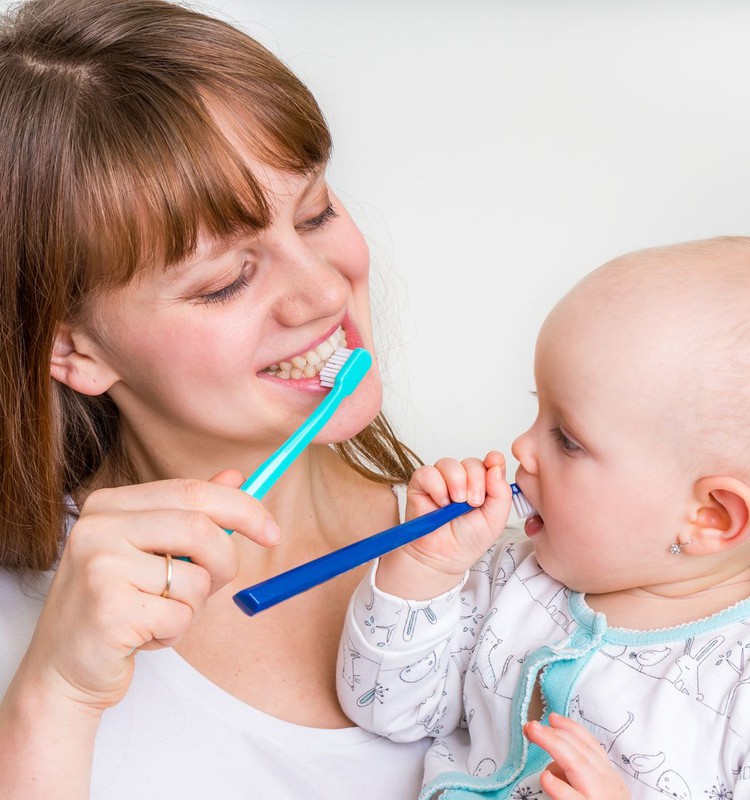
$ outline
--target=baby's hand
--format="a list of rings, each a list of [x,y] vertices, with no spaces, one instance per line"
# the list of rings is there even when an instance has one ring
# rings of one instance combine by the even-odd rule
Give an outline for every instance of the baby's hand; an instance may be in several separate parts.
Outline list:
[[[411,519],[455,502],[466,501],[477,508],[432,533],[381,558],[376,577],[376,585],[383,591],[411,599],[426,599],[440,595],[458,584],[467,569],[473,565],[498,538],[505,528],[511,503],[511,490],[505,479],[505,460],[501,453],[492,450],[484,459],[466,459],[461,462],[451,459],[442,459],[433,466],[424,466],[415,471],[408,488],[406,518]]]
[[[630,800],[631,796],[624,782],[611,763],[605,751],[592,734],[581,725],[567,717],[552,713],[549,718],[549,726],[536,722],[527,723],[524,730],[528,739],[546,751],[554,759],[540,775],[540,785],[545,794],[554,800]]]

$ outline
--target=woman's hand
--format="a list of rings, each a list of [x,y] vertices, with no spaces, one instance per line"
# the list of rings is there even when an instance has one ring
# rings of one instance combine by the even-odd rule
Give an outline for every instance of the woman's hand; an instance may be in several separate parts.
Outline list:
[[[466,501],[477,508],[432,533],[381,558],[376,577],[376,585],[385,592],[412,599],[427,599],[441,594],[459,583],[467,569],[472,566],[501,535],[506,525],[511,503],[511,490],[505,479],[505,460],[501,453],[492,450],[483,461],[473,458],[462,460],[442,459],[433,466],[424,466],[415,471],[407,491],[407,519],[415,518],[450,503]]]
[[[527,738],[547,752],[554,759],[540,775],[540,787],[553,800],[630,800],[631,796],[623,780],[617,773],[604,750],[592,734],[581,725],[567,717],[552,713],[549,718],[549,726],[536,721],[528,722],[523,729]]]
[[[234,530],[260,544],[273,545],[281,538],[278,527],[259,501],[237,490],[243,476],[233,469],[216,475],[211,481],[171,480],[93,492],[87,499],[69,537],[28,650],[0,706],[0,800],[33,800],[51,797],[79,800],[88,798],[94,743],[102,711],[120,701],[130,685],[136,651],[176,644],[202,610],[208,597],[235,576],[239,565],[236,547],[224,529]],[[169,593],[165,593],[168,571],[165,553],[190,557],[191,562],[173,559]]]
[[[239,565],[236,548],[224,529],[234,530],[260,544],[273,545],[281,538],[279,528],[259,501],[237,490],[243,476],[233,469],[216,475],[211,481],[169,480],[93,492],[84,503],[79,519],[73,527],[24,662],[24,672],[40,688],[98,712],[118,702],[128,689],[134,666],[134,651],[174,645],[200,614],[209,596],[235,577]],[[169,595],[162,596],[168,579],[166,553],[190,557],[190,562],[173,558]]]

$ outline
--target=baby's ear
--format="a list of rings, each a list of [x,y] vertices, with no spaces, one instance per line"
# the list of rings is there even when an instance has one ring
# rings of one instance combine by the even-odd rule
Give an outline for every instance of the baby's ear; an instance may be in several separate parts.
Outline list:
[[[694,514],[690,522],[692,540],[687,551],[695,555],[718,553],[735,547],[750,538],[750,486],[743,481],[735,478],[723,476],[712,476],[699,479],[694,485],[694,495],[696,502]]]
[[[57,328],[50,361],[50,376],[81,394],[94,396],[105,393],[119,378],[103,358],[92,339],[86,333],[66,324],[60,324]]]

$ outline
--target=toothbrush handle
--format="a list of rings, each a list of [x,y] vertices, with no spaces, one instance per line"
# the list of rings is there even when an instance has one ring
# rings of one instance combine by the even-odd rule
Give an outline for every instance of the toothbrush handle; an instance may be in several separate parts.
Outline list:
[[[242,611],[249,615],[255,614],[289,598],[436,530],[444,524],[474,509],[468,503],[462,502],[448,505],[344,547],[243,590],[234,595],[234,601]]]
[[[286,442],[255,470],[239,488],[257,499],[262,499],[293,460],[297,458],[310,441],[333,415],[338,406],[342,389],[334,386],[317,408],[295,432],[288,438]]]
[[[333,415],[338,406],[343,389],[335,384],[317,408],[293,434],[287,439],[285,443],[258,467],[239,488],[257,499],[262,499],[293,460],[297,458],[311,440]],[[191,561],[187,556],[174,556],[180,560]],[[233,529],[224,529],[228,535],[232,535]]]

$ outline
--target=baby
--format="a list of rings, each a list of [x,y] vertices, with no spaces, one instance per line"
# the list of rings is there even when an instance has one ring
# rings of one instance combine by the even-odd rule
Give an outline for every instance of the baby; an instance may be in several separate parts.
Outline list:
[[[535,363],[538,417],[511,447],[520,465],[515,479],[538,512],[526,520],[525,537],[509,532],[487,551],[506,523],[510,500],[501,454],[460,462],[446,459],[416,472],[409,487],[407,516],[417,516],[451,501],[467,500],[478,508],[429,536],[382,558],[356,593],[349,608],[338,668],[338,689],[343,709],[357,724],[398,741],[434,737],[426,759],[423,798],[601,800],[674,797],[683,800],[750,799],[750,238],[724,238],[641,251],[609,262],[581,281],[550,313],[539,335]]]

